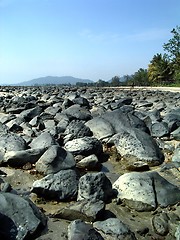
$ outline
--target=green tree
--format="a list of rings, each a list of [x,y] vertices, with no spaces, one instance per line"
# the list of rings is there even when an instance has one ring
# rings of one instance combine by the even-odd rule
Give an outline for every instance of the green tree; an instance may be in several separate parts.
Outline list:
[[[120,86],[120,77],[118,76],[114,76],[111,80],[111,86],[114,87]]]
[[[165,55],[160,54],[156,54],[150,62],[150,63],[148,66],[148,75],[150,83],[153,84],[157,85],[167,83],[172,79],[173,72],[172,71],[170,63],[167,59]]]
[[[129,81],[130,83],[129,85],[144,86],[148,86],[149,84],[148,73],[147,69],[140,68],[137,72],[134,73]]]
[[[173,77],[175,81],[180,82],[180,26],[176,26],[176,28],[172,28],[174,29],[170,32],[174,35],[173,36],[168,42],[163,45],[163,48],[166,53],[166,56],[170,63],[171,70],[173,73]]]
[[[97,83],[96,84],[97,87],[105,87],[109,86],[109,83],[103,80],[99,79]]]

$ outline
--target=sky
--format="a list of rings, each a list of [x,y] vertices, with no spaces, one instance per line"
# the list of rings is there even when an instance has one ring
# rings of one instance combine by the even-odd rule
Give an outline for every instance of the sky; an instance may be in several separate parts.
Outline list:
[[[140,68],[147,68],[149,63],[155,54],[159,53],[163,53],[163,44],[167,42],[172,37],[171,30],[180,24],[180,0],[69,0],[0,0],[0,84],[6,84],[17,83],[30,80],[35,78],[47,76],[70,76],[89,79],[96,81],[100,79],[105,80],[109,80],[116,75],[121,76],[128,74],[132,74]]]

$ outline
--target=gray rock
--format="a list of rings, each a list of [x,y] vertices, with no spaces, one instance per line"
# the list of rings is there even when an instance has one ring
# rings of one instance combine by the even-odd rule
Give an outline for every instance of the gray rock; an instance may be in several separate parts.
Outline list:
[[[118,133],[122,131],[122,129],[127,130],[133,128],[137,128],[143,130],[141,131],[146,131],[147,129],[147,128],[144,122],[137,117],[133,115],[130,113],[125,113],[120,109],[116,110],[110,112],[107,112],[101,116],[103,118],[109,122],[112,126],[115,131],[115,133]]]
[[[139,129],[133,128],[132,127],[131,132],[129,129],[129,132],[125,130],[122,131],[114,137],[114,143],[116,147],[119,154],[130,161],[142,161],[146,162],[149,166],[153,166],[161,164],[163,162],[164,158],[162,153],[155,141],[151,136],[144,132]]]
[[[46,129],[51,129],[55,128],[56,124],[54,120],[52,119],[48,119],[50,120],[45,120],[43,121]]]
[[[68,108],[61,113],[64,113],[71,117],[72,118],[81,120],[85,120],[86,121],[91,119],[92,117],[91,118],[91,114],[86,108],[79,106],[81,105],[76,104],[74,105],[73,105]]]
[[[68,227],[68,240],[102,240],[105,238],[102,238],[100,234],[93,228],[91,224],[87,224],[81,220],[78,219],[71,222]]]
[[[73,99],[73,102],[76,104],[78,104],[82,107],[83,106],[87,108],[90,108],[90,106],[89,102],[86,98],[82,97],[77,97]]]
[[[179,162],[180,164],[180,144],[179,147],[176,148],[173,154],[172,158],[172,162]]]
[[[180,108],[175,109],[171,110],[164,116],[163,121],[164,119],[164,123],[165,121],[168,125],[170,133],[171,132],[177,129],[180,125]]]
[[[151,136],[156,137],[163,137],[168,135],[169,134],[169,130],[168,125],[166,122],[156,122],[152,124],[150,128]]]
[[[180,240],[180,225],[178,225],[175,232],[175,236],[176,240]]]
[[[65,132],[63,133],[66,135],[64,139],[66,141],[64,142],[77,138],[81,138],[87,136],[92,136],[92,133],[88,126],[85,125],[82,121],[76,120],[72,120],[66,128]]]
[[[115,131],[111,124],[112,123],[110,123],[106,120],[101,117],[96,117],[92,119],[87,122],[86,121],[86,126],[88,126],[93,133],[93,136],[100,140],[102,140],[109,137],[113,136],[115,133]]]
[[[173,205],[179,202],[180,200],[180,189],[178,186],[174,185],[166,180],[166,179],[160,176],[157,172],[153,171],[154,172],[148,172],[148,174],[151,178],[153,181],[154,186],[154,190],[156,194],[156,200],[159,206],[163,207],[167,207],[169,205]]]
[[[2,161],[4,154],[9,151],[16,151],[25,150],[27,148],[26,143],[22,137],[14,133],[9,132],[6,128],[1,128],[0,126],[0,161]]]
[[[40,196],[42,196],[47,199],[66,200],[70,200],[75,199],[77,195],[78,185],[79,178],[75,170],[62,170],[54,174],[50,174],[43,178],[34,182],[33,184],[32,191],[33,192]]]
[[[69,205],[65,208],[61,209],[57,211],[53,214],[53,217],[58,218],[64,219],[72,221],[73,220],[80,219],[87,222],[94,222],[97,218],[98,220],[103,213],[105,208],[105,205],[103,201],[89,200],[81,200],[83,201],[78,201],[74,203]]]
[[[148,164],[140,161],[139,162],[135,162],[127,166],[127,170],[132,171],[148,171],[149,169],[149,168]]]
[[[80,138],[69,141],[65,144],[65,149],[70,152],[74,155],[82,155],[87,156],[93,154],[97,155],[102,153],[102,146],[101,142],[97,139],[93,137],[82,137],[84,138]]]
[[[180,127],[177,128],[177,129],[172,132],[171,131],[171,135],[175,140],[180,141]]]
[[[53,145],[57,145],[57,143],[50,133],[46,132],[43,133],[38,136],[39,137],[34,138],[32,142],[29,144],[31,148],[35,148],[33,149],[39,148],[43,148],[47,149],[49,147]]]
[[[117,181],[113,184],[113,188],[117,190],[118,194],[118,198],[130,207],[138,211],[149,211],[154,209],[159,205],[162,207],[166,207],[170,205],[176,204],[180,199],[180,189],[176,186],[170,183],[156,172],[150,172],[138,173],[134,172],[132,173],[126,173],[119,177]]]
[[[156,203],[155,194],[151,177],[145,173],[141,173],[131,172],[133,173],[128,173],[124,174],[121,176],[114,182],[113,187],[115,189],[118,191],[118,198],[130,207],[138,211],[150,211],[156,208],[157,207]]]
[[[104,239],[113,240],[125,240],[123,239],[130,240],[135,240],[136,238],[134,233],[132,232],[131,231],[127,225],[126,225],[120,220],[116,218],[110,218],[104,221],[98,221],[93,224],[93,227],[101,234]]]
[[[81,177],[79,181],[78,194],[78,200],[82,200],[84,199],[89,200],[93,199],[94,200],[101,200],[105,202],[111,201],[112,195],[113,194],[112,189],[112,185],[110,181],[106,176],[104,173],[100,172],[101,173],[88,173]]]
[[[58,113],[56,114],[54,119],[55,119],[56,122],[57,120],[57,126],[59,130],[58,131],[60,132],[64,132],[70,121],[70,119],[66,114]]]
[[[41,109],[38,105],[37,107],[30,109],[25,110],[20,113],[19,116],[21,118],[22,118],[27,122],[31,121],[35,116],[39,116],[41,114],[42,110],[42,107]]]
[[[37,160],[41,157],[45,150],[44,151],[44,147],[43,149],[29,149],[18,151],[9,151],[5,153],[3,161],[5,163],[12,167],[21,167],[28,163],[29,163],[33,164],[37,162]]]
[[[169,230],[169,226],[168,221],[169,219],[166,213],[162,213],[158,215],[155,215],[152,219],[152,224],[154,229],[156,233],[162,236],[164,236],[168,234]]]
[[[36,163],[36,170],[39,172],[44,174],[45,175],[56,173],[61,170],[69,169],[74,167],[76,163],[75,163],[73,155],[61,147],[57,145],[52,145],[54,146],[49,147],[46,151],[39,159]]]
[[[81,169],[85,169],[89,171],[96,170],[96,171],[100,170],[101,166],[101,165],[96,155],[94,154],[91,155],[84,158],[78,162],[77,161],[76,167]]]
[[[61,111],[61,108],[59,107],[53,107],[51,106],[47,108],[44,110],[44,112],[49,114],[53,116],[57,115],[55,114]]]
[[[1,222],[0,233],[1,239],[15,239],[19,240],[28,239],[33,239],[33,235],[39,232],[40,228],[41,227],[45,227],[46,223],[46,219],[45,217],[35,205],[29,200],[28,201],[17,195],[9,193],[0,193],[0,218]]]

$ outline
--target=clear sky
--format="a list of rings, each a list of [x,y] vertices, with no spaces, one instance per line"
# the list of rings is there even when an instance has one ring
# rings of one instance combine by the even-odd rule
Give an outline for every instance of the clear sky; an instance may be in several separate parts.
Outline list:
[[[82,78],[87,78],[96,81],[100,79],[108,80],[117,75],[122,76],[126,74],[132,74],[140,68],[147,68],[150,61],[156,53],[163,53],[163,49],[162,45],[169,40],[172,36],[170,32],[173,28],[180,24],[180,0],[0,0],[0,84],[5,83],[16,83],[43,76],[72,76]]]

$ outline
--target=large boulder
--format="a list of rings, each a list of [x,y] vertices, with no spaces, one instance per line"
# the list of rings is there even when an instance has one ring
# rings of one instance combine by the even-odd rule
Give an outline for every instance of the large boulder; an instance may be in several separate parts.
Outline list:
[[[85,120],[86,121],[91,119],[92,117],[91,118],[91,114],[86,108],[79,106],[81,105],[76,104],[74,105],[73,105],[63,111],[62,113],[64,113],[69,116],[73,119]]]
[[[57,143],[55,139],[50,133],[46,132],[43,133],[38,136],[39,137],[34,138],[32,142],[29,144],[31,148],[35,148],[34,149],[38,148],[42,148],[46,149],[51,146],[53,145],[57,145]]]
[[[112,126],[114,129],[116,133],[121,132],[122,129],[127,130],[133,128],[137,128],[142,130],[143,131],[147,131],[147,128],[145,124],[142,120],[135,116],[130,113],[123,112],[121,109],[119,109],[112,111],[108,112],[108,111],[104,114],[101,117],[108,121]]]
[[[76,198],[77,194],[78,186],[78,182],[79,178],[75,170],[68,169],[70,170],[62,170],[54,174],[50,174],[41,179],[36,181],[33,183],[32,192],[36,193],[38,196],[42,196],[47,199],[66,200],[71,200]]]
[[[65,132],[63,133],[66,135],[64,139],[65,139],[65,141],[71,140],[77,138],[79,138],[87,136],[92,136],[92,133],[88,126],[86,126],[83,122],[83,121],[76,120],[72,120],[66,128]]]
[[[98,221],[93,224],[93,227],[101,234],[104,239],[113,240],[136,240],[135,234],[132,232],[131,231],[128,226],[123,223],[122,221],[117,218],[109,218],[106,220],[102,221]]]
[[[98,219],[99,219],[104,212],[105,206],[104,202],[100,200],[88,200],[84,199],[86,200],[78,201],[76,202],[71,204],[64,208],[57,211],[53,214],[53,217],[58,218],[64,219],[72,221],[73,220],[80,219],[87,222],[93,222]]]
[[[102,153],[102,146],[101,142],[97,139],[93,137],[82,137],[84,138],[80,138],[69,141],[65,144],[65,149],[70,152],[74,155],[82,155],[87,156],[93,154],[97,155]]]
[[[0,230],[0,235],[1,239],[15,239],[19,240],[28,239],[34,239],[33,236],[39,232],[41,227],[45,227],[46,225],[46,219],[44,215],[30,200],[26,200],[23,198],[17,195],[10,193],[2,193],[1,191],[0,196],[0,219],[1,223]]]
[[[90,120],[87,123],[86,121],[86,126],[88,126],[91,130],[93,132],[93,136],[100,140],[102,140],[109,137],[113,136],[115,133],[115,131],[110,122],[106,120],[101,117],[94,117],[94,118]]]
[[[117,179],[114,183],[113,188],[117,190],[119,200],[123,202],[128,206],[138,211],[150,211],[155,209],[159,205],[163,207],[170,205],[176,204],[180,199],[180,189],[176,186],[170,183],[156,172],[147,172],[141,173],[133,172],[124,174]]]
[[[82,199],[90,200],[94,199],[95,200],[101,200],[105,202],[107,202],[111,201],[113,193],[112,189],[112,185],[110,181],[106,176],[104,173],[100,172],[101,173],[88,173],[81,177],[79,181],[78,194],[78,200],[84,200]]]
[[[99,240],[103,240],[104,238],[95,230],[91,224],[88,224],[83,221],[79,219],[78,219],[71,222],[68,227],[68,240]]]
[[[147,162],[149,166],[153,166],[158,165],[162,163],[164,159],[164,157],[161,151],[153,138],[145,132],[144,132],[139,129],[133,128],[129,131],[123,130],[118,134],[114,137],[114,143],[116,147],[119,154],[130,161],[142,161]]]
[[[1,123],[0,124],[0,161],[2,161],[4,154],[9,151],[14,151],[25,150],[27,148],[26,143],[22,137],[14,133],[9,132],[8,128]]]
[[[27,122],[31,121],[35,116],[39,116],[42,112],[43,111],[42,108],[41,109],[38,105],[37,107],[29,109],[22,111],[19,115],[19,117],[23,119]]]
[[[61,147],[57,145],[52,145],[54,146],[49,147],[46,151],[39,159],[36,163],[36,170],[39,172],[44,174],[45,175],[56,173],[61,170],[69,169],[74,167],[76,163],[75,163],[73,155]]]
[[[9,166],[16,167],[21,167],[28,163],[29,163],[33,164],[37,162],[40,157],[41,157],[45,150],[41,148],[39,149],[29,149],[17,151],[9,151],[4,155],[3,162],[9,165]]]

